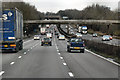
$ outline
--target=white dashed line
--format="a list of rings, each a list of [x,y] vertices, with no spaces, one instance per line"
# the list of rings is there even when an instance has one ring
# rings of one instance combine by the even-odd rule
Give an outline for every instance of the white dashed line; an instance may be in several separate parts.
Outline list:
[[[26,54],[26,52],[23,53]]]
[[[60,59],[63,59],[63,57],[60,57]]]
[[[29,49],[28,51],[30,51]]]
[[[5,72],[6,71],[1,71],[0,74],[1,77]]]
[[[62,64],[66,66],[68,64],[64,63]]]
[[[31,48],[32,50],[32,47]]]
[[[61,53],[58,53],[58,55],[61,55]]]
[[[11,62],[10,65],[12,65],[16,62]]]
[[[57,50],[58,52],[60,51],[58,50]]]
[[[68,73],[70,77],[74,77],[73,73],[71,72]]]
[[[18,57],[19,59],[23,57],[21,56]]]

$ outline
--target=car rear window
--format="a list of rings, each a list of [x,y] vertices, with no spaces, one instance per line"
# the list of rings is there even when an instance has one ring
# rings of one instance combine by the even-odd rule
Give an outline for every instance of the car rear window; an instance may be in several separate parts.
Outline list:
[[[70,39],[70,42],[82,42],[82,39],[81,38],[77,39],[79,38],[76,39],[75,37],[74,39]]]

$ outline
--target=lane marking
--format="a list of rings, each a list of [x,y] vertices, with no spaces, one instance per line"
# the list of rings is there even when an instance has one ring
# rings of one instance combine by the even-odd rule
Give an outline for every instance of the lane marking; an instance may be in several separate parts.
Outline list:
[[[31,40],[29,40],[25,42],[22,43],[27,43],[33,40],[32,38]]]
[[[16,62],[11,62],[10,65],[12,65]]]
[[[66,66],[68,64],[64,63],[62,64]]]
[[[70,77],[74,77],[73,73],[71,72],[68,73]]]
[[[0,74],[1,77],[5,72],[6,71],[1,71]]]
[[[29,49],[28,51],[30,51]]]
[[[60,59],[63,59],[63,57],[60,57]]]
[[[89,52],[94,55],[105,60],[118,66],[120,66],[120,64],[117,63],[113,61],[108,58],[106,58],[93,52],[89,50],[85,49],[88,53]]]
[[[58,52],[60,51],[58,50],[57,50]]]
[[[23,53],[26,54],[26,52]]]
[[[32,50],[32,47],[31,48]]]
[[[61,55],[61,53],[58,53],[58,55]]]
[[[23,57],[21,56],[18,57],[19,59]]]

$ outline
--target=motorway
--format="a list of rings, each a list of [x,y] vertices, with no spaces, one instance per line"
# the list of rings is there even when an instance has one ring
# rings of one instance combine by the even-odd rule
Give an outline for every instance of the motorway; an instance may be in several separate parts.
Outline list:
[[[96,42],[108,44],[109,45],[120,46],[120,39],[113,39],[109,41],[102,41],[102,36],[94,37],[90,34],[83,34],[82,38],[88,40],[96,41]],[[67,31],[67,29],[65,25],[62,25],[61,27],[66,33]],[[70,28],[72,31],[72,33],[73,31],[75,35],[77,32],[75,29],[74,30],[72,26],[70,26]],[[70,32],[71,34],[71,31]]]
[[[85,53],[81,53],[77,52],[68,53],[66,50],[67,41],[65,40],[61,40],[63,41],[58,40],[55,35],[54,35],[52,39],[52,46],[41,46],[40,40],[32,40],[34,39],[25,40],[24,45],[24,49],[20,51],[17,53],[3,53],[2,56],[2,71],[0,72],[0,76],[2,76],[4,78],[118,78],[118,66],[105,60],[98,57],[92,54],[90,51],[86,50]],[[43,37],[45,36],[41,36],[41,38]],[[96,79],[91,79],[94,80]]]

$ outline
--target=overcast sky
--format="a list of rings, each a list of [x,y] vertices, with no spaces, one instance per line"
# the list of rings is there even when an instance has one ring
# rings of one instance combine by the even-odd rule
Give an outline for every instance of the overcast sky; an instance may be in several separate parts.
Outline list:
[[[114,10],[118,8],[118,3],[120,0],[24,0],[22,1],[27,2],[33,5],[35,5],[35,7],[36,7],[38,11],[45,12],[49,11],[50,12],[56,12],[60,10],[71,9],[76,9],[81,10],[88,6],[94,4],[92,3],[96,4],[97,3],[101,5],[104,5],[111,8],[111,10]],[[11,0],[14,1],[19,1],[17,0]],[[4,1],[6,0],[2,0]]]

